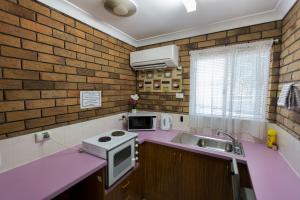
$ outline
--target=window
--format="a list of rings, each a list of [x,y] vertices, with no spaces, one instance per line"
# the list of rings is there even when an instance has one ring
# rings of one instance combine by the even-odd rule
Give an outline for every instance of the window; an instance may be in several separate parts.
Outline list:
[[[272,41],[258,42],[206,49],[206,50],[191,51],[191,72],[190,95],[190,115],[194,117],[199,116],[214,118],[252,120],[265,121],[266,99],[267,94],[270,53]]]

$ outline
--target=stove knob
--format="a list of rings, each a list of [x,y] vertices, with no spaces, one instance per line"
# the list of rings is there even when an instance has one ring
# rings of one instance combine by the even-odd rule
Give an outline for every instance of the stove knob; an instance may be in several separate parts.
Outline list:
[[[138,157],[135,157],[135,161],[139,160],[138,159]]]
[[[139,145],[137,144],[135,144],[135,146],[137,149]]]
[[[137,143],[140,141],[136,138],[135,141]]]
[[[137,151],[134,153],[137,155],[140,153]]]

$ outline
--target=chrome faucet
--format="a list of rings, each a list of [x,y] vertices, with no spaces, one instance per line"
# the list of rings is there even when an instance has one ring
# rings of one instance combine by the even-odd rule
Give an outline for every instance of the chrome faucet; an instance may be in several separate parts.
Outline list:
[[[233,145],[236,145],[237,144],[237,140],[232,136],[225,131],[221,130],[217,130],[217,135],[220,136],[218,135],[222,134],[228,137],[232,140]]]

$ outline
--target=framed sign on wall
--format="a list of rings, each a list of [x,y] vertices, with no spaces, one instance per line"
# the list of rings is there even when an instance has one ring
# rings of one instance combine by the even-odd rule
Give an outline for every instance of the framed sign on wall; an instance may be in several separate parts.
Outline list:
[[[100,107],[102,106],[101,95],[101,91],[80,91],[80,108],[83,109],[91,108]]]

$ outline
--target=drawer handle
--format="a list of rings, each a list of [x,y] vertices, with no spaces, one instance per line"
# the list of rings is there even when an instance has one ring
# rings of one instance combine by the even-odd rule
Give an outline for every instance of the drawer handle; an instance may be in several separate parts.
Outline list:
[[[130,183],[130,181],[126,181],[128,182],[120,188],[125,189],[126,189]]]

